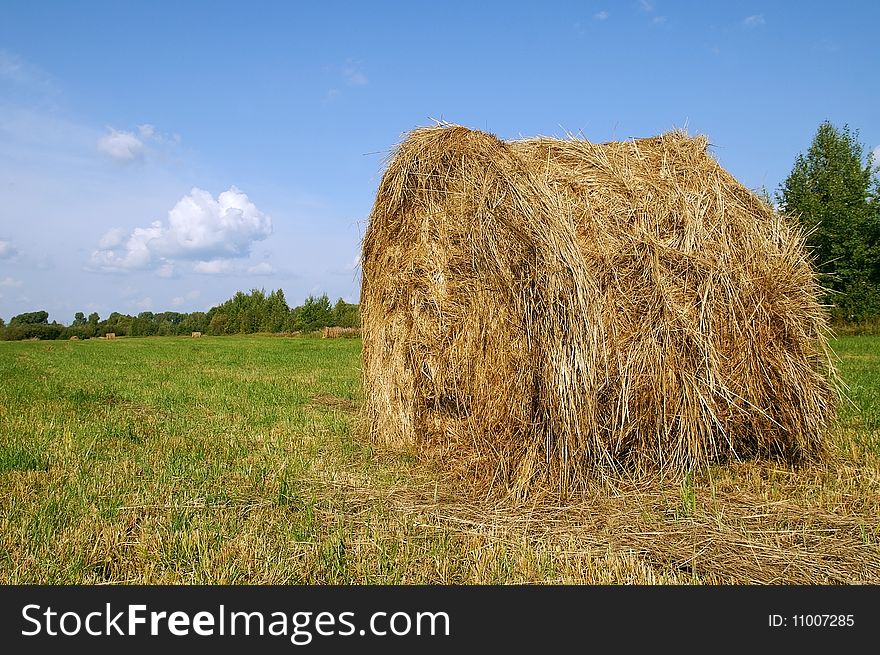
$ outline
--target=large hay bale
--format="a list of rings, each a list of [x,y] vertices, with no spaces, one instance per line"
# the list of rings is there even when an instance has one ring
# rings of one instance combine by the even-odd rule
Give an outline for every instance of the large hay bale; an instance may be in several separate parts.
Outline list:
[[[823,434],[834,408],[826,319],[801,232],[724,171],[707,152],[707,140],[673,132],[654,138],[602,144],[543,138],[509,142],[464,127],[445,125],[414,130],[397,149],[380,184],[363,243],[361,297],[365,410],[373,438],[383,443],[418,448],[448,457],[485,481],[521,494],[537,483],[568,490],[580,486],[592,475],[678,472],[729,458],[772,457],[795,462],[823,454]]]

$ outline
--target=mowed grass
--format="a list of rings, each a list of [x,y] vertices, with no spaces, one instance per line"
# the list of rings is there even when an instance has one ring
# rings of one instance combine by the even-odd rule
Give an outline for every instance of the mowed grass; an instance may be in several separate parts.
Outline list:
[[[733,463],[678,481],[619,482],[578,498],[535,497],[527,505],[483,498],[435,464],[408,453],[382,451],[369,444],[358,421],[360,340],[253,336],[0,343],[0,583],[426,584],[579,583],[675,584],[880,583],[880,337],[846,337],[834,342],[851,403],[842,406],[840,424],[831,432],[831,461],[798,469],[767,462]]]

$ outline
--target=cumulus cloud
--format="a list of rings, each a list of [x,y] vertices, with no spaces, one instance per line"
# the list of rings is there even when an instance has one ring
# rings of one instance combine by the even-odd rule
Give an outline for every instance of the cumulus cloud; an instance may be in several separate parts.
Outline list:
[[[271,218],[258,209],[242,191],[233,186],[215,198],[207,191],[195,187],[170,210],[166,221],[153,221],[149,227],[137,227],[126,237],[120,238],[119,232],[113,229],[102,237],[99,248],[92,253],[91,266],[99,270],[115,272],[133,270],[156,269],[165,277],[173,276],[175,260],[195,261],[205,268],[218,270],[199,270],[198,266],[194,267],[198,272],[220,272],[223,265],[213,263],[247,257],[254,242],[267,238],[272,232]]]
[[[654,5],[652,0],[640,0],[639,4],[642,10],[646,12],[652,12],[654,9]]]
[[[143,159],[145,148],[144,143],[133,133],[109,128],[109,133],[99,138],[97,142],[97,147],[99,151],[107,155],[117,162],[126,163]]]
[[[24,283],[20,280],[8,276],[0,279],[0,287],[12,288],[19,287]]]
[[[107,128],[108,132],[99,138],[96,145],[98,150],[115,161],[124,164],[145,160],[149,154],[157,148],[162,149],[175,146],[180,142],[180,137],[176,134],[170,136],[159,132],[153,124],[145,123],[137,126],[134,131],[120,130],[111,127]]]
[[[193,264],[193,270],[199,273],[212,275],[233,273],[235,269],[235,262],[228,259],[217,259],[208,261],[198,261]]]
[[[13,245],[11,241],[4,239],[0,239],[0,259],[10,259],[14,257],[18,252],[17,248]]]
[[[764,18],[761,14],[747,16],[743,21],[743,25],[749,28],[753,28],[763,26],[766,22]]]
[[[99,249],[106,250],[119,247],[124,242],[126,235],[125,229],[117,228],[113,228],[103,235],[99,242]]]
[[[602,10],[594,14],[594,19],[599,21],[603,21],[607,19],[609,16],[609,12],[605,10]]]

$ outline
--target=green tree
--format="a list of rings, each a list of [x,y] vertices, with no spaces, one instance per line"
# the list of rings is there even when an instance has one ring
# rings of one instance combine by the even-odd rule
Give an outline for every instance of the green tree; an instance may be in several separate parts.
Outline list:
[[[290,309],[287,303],[282,288],[276,291],[272,291],[266,300],[261,331],[277,333],[283,331],[286,326],[290,312]]]
[[[119,336],[127,336],[131,334],[131,328],[135,317],[117,312],[112,312],[108,318],[98,324],[97,329],[98,336],[102,336],[108,333],[113,333]]]
[[[88,316],[87,325],[87,332],[88,337],[93,337],[97,336],[97,332],[100,318],[97,312],[93,312]]]
[[[85,326],[87,322],[85,316],[83,312],[76,312],[74,319],[71,325],[74,327],[80,327]]]
[[[9,326],[25,325],[48,324],[48,312],[44,310],[39,311],[23,313],[12,317]]]
[[[204,312],[195,312],[185,315],[178,328],[178,333],[184,335],[188,335],[194,332],[198,332],[209,333],[209,324],[207,316]]]
[[[48,320],[48,312],[42,310],[40,311],[23,313],[12,317],[9,324],[3,331],[3,338],[7,340],[38,339],[58,339],[64,332],[64,326],[54,321],[50,324]]]
[[[781,187],[778,197],[784,211],[800,220],[807,234],[807,242],[813,252],[822,283],[831,292],[825,300],[833,306],[833,316],[838,320],[859,320],[880,315],[880,213],[877,206],[878,184],[870,154],[866,159],[857,134],[845,126],[840,130],[827,121],[821,124],[806,154],[798,155],[792,171]]]
[[[303,305],[294,309],[293,313],[294,325],[295,330],[299,330],[307,332],[318,330],[331,324],[332,320],[332,309],[326,293],[319,297],[311,295],[307,297]]]
[[[212,335],[221,335],[226,333],[226,328],[228,321],[227,315],[221,311],[214,312],[209,321],[209,325],[208,332]],[[215,308],[212,308],[212,313],[213,311]]]
[[[175,336],[183,333],[180,327],[182,322],[186,318],[186,314],[168,311],[154,315],[155,334],[162,336]]]
[[[154,314],[148,310],[140,313],[132,322],[131,327],[131,336],[151,336],[156,334],[157,330],[157,326]]]
[[[332,325],[343,327],[360,327],[360,316],[358,304],[347,303],[341,298],[339,298],[333,308],[332,313]]]

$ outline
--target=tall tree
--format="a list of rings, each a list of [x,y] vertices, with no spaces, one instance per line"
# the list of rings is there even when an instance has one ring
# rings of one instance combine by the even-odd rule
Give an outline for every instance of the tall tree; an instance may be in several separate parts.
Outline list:
[[[308,332],[318,330],[329,325],[332,321],[332,308],[326,293],[318,297],[311,295],[307,297],[303,305],[294,309],[294,329]]]
[[[282,288],[276,291],[272,291],[266,300],[265,310],[263,314],[263,322],[261,326],[261,331],[277,333],[284,330],[290,313],[290,309],[287,303]]]
[[[88,316],[87,331],[87,336],[92,337],[97,336],[97,332],[100,318],[97,312],[93,312]]]
[[[21,325],[48,324],[48,312],[44,310],[23,313],[12,317],[10,321],[10,326]]]
[[[877,206],[878,184],[870,154],[866,158],[863,146],[858,142],[858,134],[846,127],[840,130],[827,121],[821,124],[806,154],[798,155],[792,171],[781,187],[778,197],[784,211],[799,218],[807,233],[807,242],[813,252],[823,285],[831,291],[825,301],[833,306],[833,315],[839,320],[859,320],[880,315],[880,213]]]
[[[341,327],[360,327],[360,322],[359,305],[345,302],[342,298],[339,298],[333,308],[332,313],[332,324]]]

